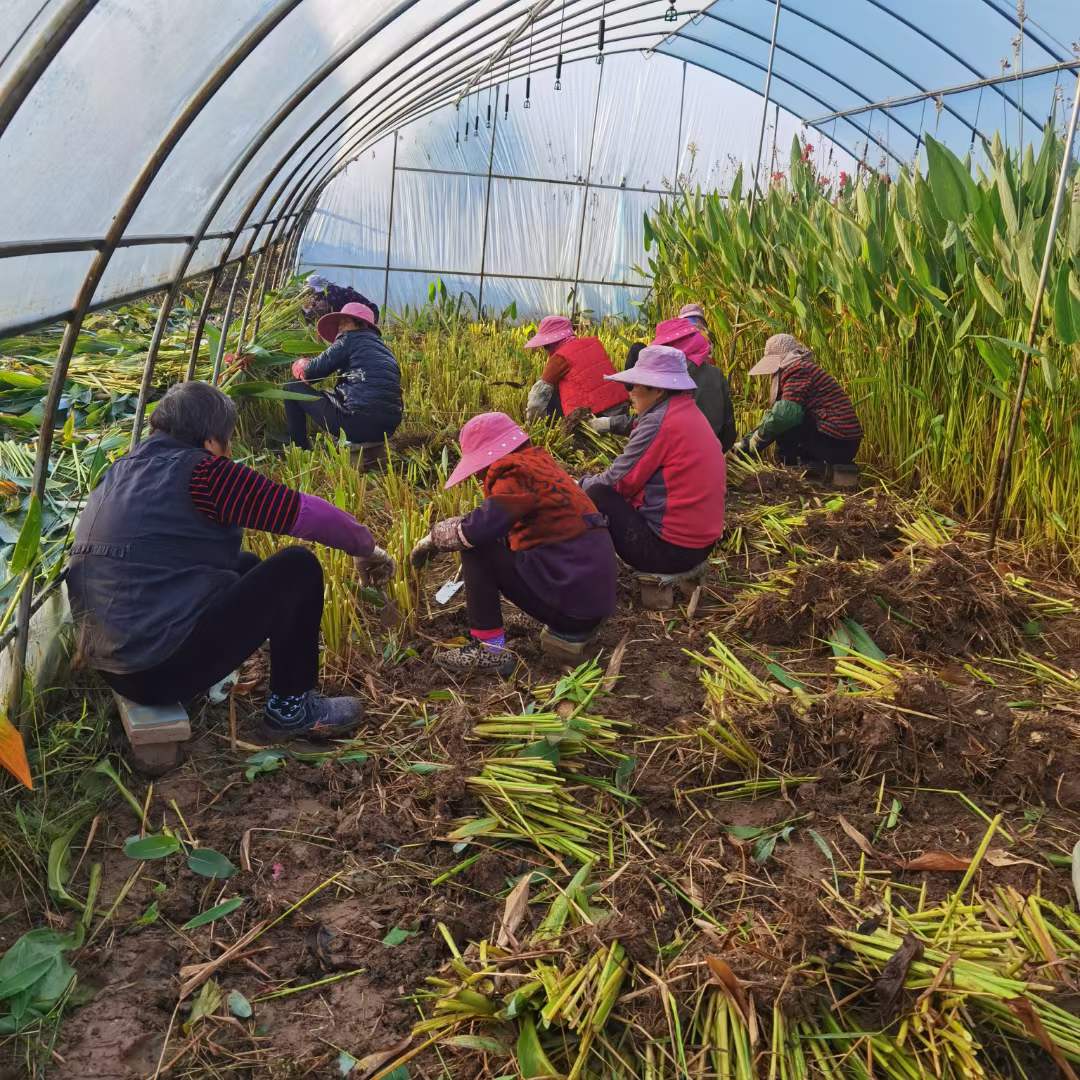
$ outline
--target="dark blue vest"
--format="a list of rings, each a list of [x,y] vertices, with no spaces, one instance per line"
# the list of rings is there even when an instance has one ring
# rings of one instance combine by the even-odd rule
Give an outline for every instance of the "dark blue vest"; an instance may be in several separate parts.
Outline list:
[[[90,497],[80,518],[70,559],[67,586],[73,613],[84,629],[83,650],[89,662],[101,670],[126,675],[152,668],[174,654],[217,594],[236,581],[243,529],[218,525],[194,507],[190,493],[190,476],[195,465],[208,456],[207,451],[187,446],[165,435],[156,433],[110,467]]]

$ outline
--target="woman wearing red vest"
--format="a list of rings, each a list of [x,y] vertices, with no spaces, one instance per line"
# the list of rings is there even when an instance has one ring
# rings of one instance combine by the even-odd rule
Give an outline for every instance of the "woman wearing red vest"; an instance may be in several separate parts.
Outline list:
[[[540,378],[531,389],[526,408],[526,421],[531,422],[544,416],[567,417],[580,408],[588,408],[595,416],[625,413],[628,408],[628,396],[624,386],[604,380],[606,376],[615,374],[615,370],[601,342],[596,337],[576,338],[570,319],[558,316],[546,316],[541,322],[536,333],[525,344],[525,348],[544,348],[549,358]]]

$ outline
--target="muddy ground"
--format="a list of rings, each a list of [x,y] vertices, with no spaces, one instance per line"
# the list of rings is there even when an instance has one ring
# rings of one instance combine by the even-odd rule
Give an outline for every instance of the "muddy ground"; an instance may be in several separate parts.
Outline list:
[[[641,610],[628,577],[619,614],[599,634],[603,661],[625,640],[619,683],[595,709],[630,726],[618,748],[638,762],[627,786],[633,802],[599,804],[632,834],[623,871],[604,893],[613,913],[597,932],[623,941],[632,958],[651,965],[674,940],[689,943],[679,962],[690,972],[714,943],[693,920],[700,913],[744,930],[728,961],[763,1002],[780,993],[795,1002],[810,984],[787,976],[793,964],[830,949],[819,893],[834,871],[809,829],[832,845],[840,872],[857,869],[861,855],[850,829],[872,838],[882,861],[866,863],[871,874],[930,849],[971,855],[987,822],[952,792],[961,791],[985,814],[1003,813],[1016,863],[981,869],[981,885],[1008,884],[1067,903],[1068,872],[1048,866],[1043,856],[1072,846],[1080,807],[1079,707],[1034,685],[990,684],[972,672],[1022,647],[1075,672],[1080,651],[1075,619],[1039,617],[1002,582],[1007,553],[990,565],[967,540],[911,558],[898,508],[884,493],[852,494],[831,510],[836,493],[772,472],[731,493],[730,524],[749,521],[764,499],[807,514],[777,551],[763,550],[756,525],[742,550],[720,550],[700,595],[663,614]],[[284,762],[278,770],[246,778],[261,687],[238,700],[240,746],[231,749],[227,706],[204,706],[184,767],[152,784],[131,779],[153,832],[167,825],[227,855],[240,869],[226,882],[196,876],[179,857],[136,865],[120,848],[141,823],[120,800],[102,817],[72,888],[82,892],[90,862],[104,865],[99,907],[118,903],[106,926],[73,959],[89,1000],[67,1015],[52,1052],[51,1076],[111,1078],[186,1076],[334,1077],[342,1049],[357,1059],[399,1045],[420,1015],[411,995],[451,957],[441,925],[459,946],[492,937],[514,878],[551,862],[530,847],[477,845],[458,853],[445,838],[455,821],[478,811],[467,782],[491,746],[471,737],[472,723],[495,713],[522,711],[535,687],[562,674],[528,635],[512,639],[525,664],[514,680],[477,679],[456,687],[427,661],[432,642],[464,632],[461,609],[441,613],[422,627],[415,659],[352,671],[352,683],[369,701],[370,727],[355,744],[369,753],[367,761]],[[828,629],[844,616],[857,621],[904,671],[890,701],[835,692],[803,709],[793,697],[739,710],[736,723],[772,767],[808,781],[755,800],[722,801],[707,788],[742,775],[695,734],[709,713],[698,667],[683,651],[706,649],[709,631],[763,651],[742,654],[750,669],[765,677],[764,652],[813,689],[829,666]],[[237,991],[254,1005],[253,1020],[230,1018],[223,1004],[210,1022],[184,1028],[193,995],[178,1005],[181,969],[214,960],[247,931],[306,897],[318,892],[214,973],[222,992]],[[794,819],[799,825],[762,866],[726,828]],[[184,922],[228,897],[243,897],[239,910],[207,927],[182,932]],[[958,874],[892,871],[895,881],[925,883],[933,896],[956,886]],[[19,909],[0,926],[0,951],[27,926]],[[412,1077],[445,1075],[433,1055],[411,1062]],[[894,828],[881,831],[881,806],[895,797],[903,807]],[[648,995],[634,1003],[646,1028],[656,1018]],[[784,591],[746,589],[786,572]],[[472,853],[476,860],[433,886]],[[600,859],[598,880],[613,871]]]

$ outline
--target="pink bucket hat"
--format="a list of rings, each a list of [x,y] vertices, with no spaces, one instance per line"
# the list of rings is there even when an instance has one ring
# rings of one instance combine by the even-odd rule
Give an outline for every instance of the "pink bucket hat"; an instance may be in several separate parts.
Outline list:
[[[702,305],[698,303],[692,303],[683,306],[678,313],[679,319],[686,319],[697,318],[705,321],[705,314]]]
[[[800,358],[813,356],[812,352],[791,334],[777,334],[769,337],[766,343],[763,356],[749,371],[749,375],[772,375]]]
[[[525,348],[535,348],[560,343],[574,336],[574,331],[571,321],[566,317],[551,315],[542,319],[535,334],[525,342]]]
[[[528,440],[529,435],[507,415],[500,412],[490,412],[476,415],[466,423],[460,433],[461,459],[444,486],[448,489],[484,469],[505,456]]]
[[[688,372],[686,357],[682,351],[668,346],[653,344],[642,349],[634,367],[622,372],[604,376],[605,380],[669,390],[696,390],[696,384]]]
[[[712,352],[711,345],[700,329],[687,319],[680,317],[658,323],[652,344],[671,346],[684,353],[688,363],[698,367],[711,359]]]
[[[371,308],[364,304],[353,302],[345,305],[340,311],[327,314],[320,318],[317,325],[317,331],[322,340],[332,344],[337,337],[339,324],[342,318],[347,317],[366,322],[374,328],[377,323],[376,317]]]

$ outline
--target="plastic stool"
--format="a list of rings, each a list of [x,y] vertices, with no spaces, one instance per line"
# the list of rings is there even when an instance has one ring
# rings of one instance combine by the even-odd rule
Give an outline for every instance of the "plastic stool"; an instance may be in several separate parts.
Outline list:
[[[678,574],[663,574],[635,573],[634,577],[639,586],[641,602],[643,607],[649,610],[664,611],[674,606],[674,594],[677,586],[681,591],[689,592],[704,579],[709,564],[705,561],[688,571]]]
[[[123,728],[131,748],[132,761],[137,768],[148,775],[160,775],[180,763],[180,744],[191,738],[191,727],[187,712],[180,703],[162,706],[147,706],[141,705],[113,691]]]
[[[381,442],[357,443],[349,443],[348,447],[352,464],[359,469],[370,469],[385,465],[387,460],[386,443]]]
[[[574,640],[563,637],[555,633],[545,626],[540,635],[540,646],[543,653],[552,658],[570,664],[577,665],[583,661],[595,640],[595,634],[580,640]]]

